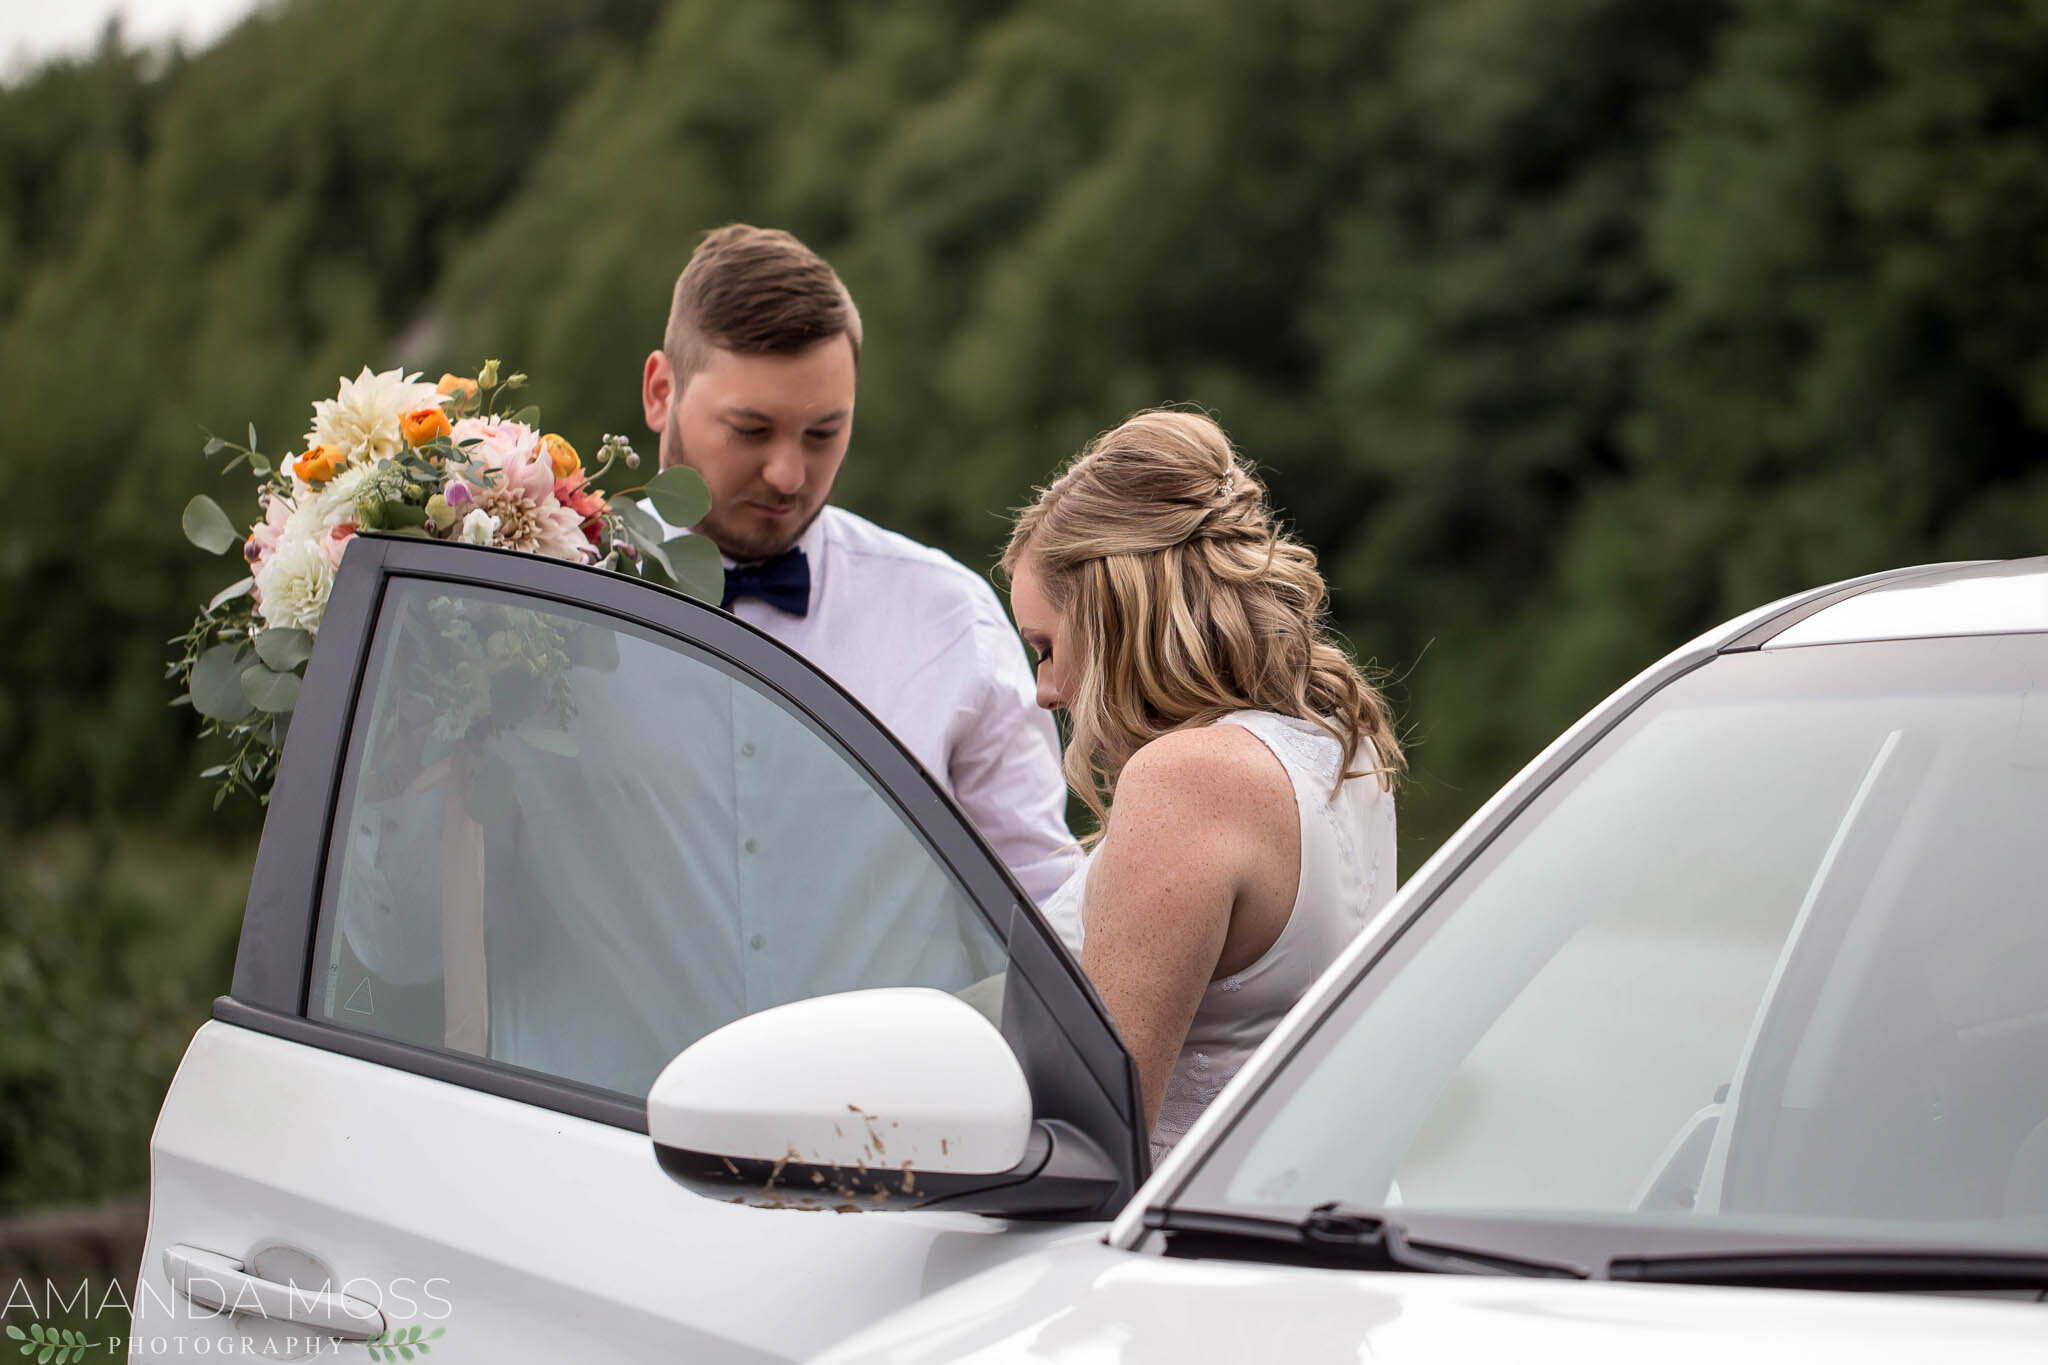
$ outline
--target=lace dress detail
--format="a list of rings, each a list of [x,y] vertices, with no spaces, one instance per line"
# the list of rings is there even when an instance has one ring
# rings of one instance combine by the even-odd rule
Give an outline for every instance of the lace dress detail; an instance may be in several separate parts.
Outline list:
[[[1301,835],[1301,868],[1296,899],[1281,935],[1262,957],[1238,973],[1213,981],[1203,995],[1168,1086],[1151,1140],[1155,1160],[1169,1151],[1216,1098],[1274,1026],[1358,932],[1381,899],[1380,882],[1393,886],[1395,825],[1392,799],[1371,774],[1337,783],[1341,749],[1335,739],[1310,722],[1263,712],[1238,712],[1215,723],[1239,725],[1257,735],[1287,771],[1295,791]],[[1101,844],[1040,909],[1050,924],[1077,955],[1082,943],[1087,876]],[[1354,769],[1369,769],[1378,761],[1368,745],[1361,748]]]

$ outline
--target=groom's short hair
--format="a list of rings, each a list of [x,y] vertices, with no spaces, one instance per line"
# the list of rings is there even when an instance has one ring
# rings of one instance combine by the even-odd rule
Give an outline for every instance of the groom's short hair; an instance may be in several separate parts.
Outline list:
[[[830,265],[789,232],[735,223],[710,231],[694,252],[675,283],[664,343],[679,389],[708,364],[712,347],[749,355],[796,353],[840,334],[848,338],[857,368],[861,344],[861,319],[848,291]]]

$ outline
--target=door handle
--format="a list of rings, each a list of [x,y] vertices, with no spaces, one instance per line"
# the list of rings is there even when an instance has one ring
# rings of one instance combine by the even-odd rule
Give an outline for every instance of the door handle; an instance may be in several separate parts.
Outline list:
[[[361,1299],[329,1290],[314,1290],[249,1275],[240,1260],[179,1243],[166,1248],[163,1262],[172,1287],[198,1306],[227,1312],[254,1315],[265,1319],[302,1326],[342,1340],[367,1340],[378,1336],[386,1330],[385,1317],[375,1305]]]

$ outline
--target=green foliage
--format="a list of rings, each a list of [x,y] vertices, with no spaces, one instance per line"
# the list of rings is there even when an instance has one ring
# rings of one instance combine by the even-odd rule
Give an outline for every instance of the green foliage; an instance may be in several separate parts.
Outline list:
[[[590,80],[638,46],[655,14],[654,0],[455,0],[422,8],[400,0],[300,0],[256,14],[214,48],[149,77],[144,61],[117,52],[48,70],[0,94],[0,475],[23,503],[60,500],[64,514],[14,517],[0,561],[0,762],[23,820],[119,809],[197,825],[207,817],[191,725],[165,723],[170,691],[145,661],[218,586],[219,567],[187,546],[171,510],[229,487],[187,454],[201,430],[304,432],[308,400],[369,359],[386,360],[437,330],[427,299],[450,259],[514,196],[531,158]],[[254,519],[252,495],[239,487],[220,499],[235,525]],[[229,818],[254,829],[253,804]]]
[[[235,545],[240,537],[235,527],[213,498],[200,494],[193,497],[186,506],[181,521],[187,539],[210,554],[219,555]]]
[[[227,989],[248,866],[247,853],[62,830],[28,840],[0,826],[0,1016],[10,1023],[0,1034],[0,1209],[89,1202],[146,1188],[149,1135],[169,1081],[190,1035],[207,1019],[211,999]]]
[[[659,472],[645,487],[646,497],[660,516],[673,527],[692,527],[709,511],[711,499],[705,481],[694,471],[680,466]]]
[[[2048,7],[2039,0],[1861,5],[1845,0],[1280,0],[1252,11],[1226,0],[890,0],[294,1],[161,72],[114,49],[0,93],[0,467],[23,489],[59,460],[95,474],[69,516],[19,518],[0,553],[0,760],[31,819],[104,808],[199,819],[192,718],[173,711],[147,657],[215,584],[165,513],[221,486],[179,453],[201,428],[302,431],[305,399],[364,361],[439,370],[473,354],[519,354],[544,380],[530,396],[560,431],[639,431],[638,371],[659,337],[673,276],[702,230],[733,218],[791,227],[841,268],[865,319],[859,428],[837,494],[847,505],[986,567],[1013,508],[1089,435],[1145,404],[1200,402],[1233,430],[1329,573],[1337,624],[1385,670],[1413,745],[1407,866],[1585,705],[1705,623],[1813,582],[1908,561],[2034,551],[2048,502],[2048,356],[2038,318],[2048,274]],[[636,554],[685,581],[697,567],[649,518],[632,526]]]

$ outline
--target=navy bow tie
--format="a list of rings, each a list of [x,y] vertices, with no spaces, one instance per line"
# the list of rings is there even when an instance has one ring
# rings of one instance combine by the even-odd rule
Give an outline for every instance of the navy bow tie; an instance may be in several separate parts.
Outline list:
[[[811,581],[807,557],[801,549],[793,547],[777,556],[757,564],[737,565],[726,569],[721,607],[729,610],[737,598],[754,597],[773,607],[800,617],[808,616]]]

